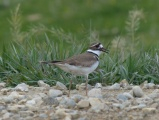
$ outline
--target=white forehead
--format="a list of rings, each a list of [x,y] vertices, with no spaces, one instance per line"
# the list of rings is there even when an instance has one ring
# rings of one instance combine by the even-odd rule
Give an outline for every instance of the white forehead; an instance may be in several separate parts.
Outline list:
[[[102,48],[103,48],[103,45],[101,43],[99,47]]]

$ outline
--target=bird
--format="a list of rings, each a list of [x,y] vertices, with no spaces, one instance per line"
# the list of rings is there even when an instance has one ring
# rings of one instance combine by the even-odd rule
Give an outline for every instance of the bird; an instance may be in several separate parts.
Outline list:
[[[109,51],[105,48],[103,46],[99,41],[98,43],[94,43],[89,46],[88,50],[84,53],[79,54],[72,57],[68,58],[64,60],[52,61],[41,61],[41,63],[43,63],[56,66],[57,67],[68,73],[70,73],[74,75],[83,76],[86,78],[86,95],[87,97],[87,92],[88,78],[89,74],[96,70],[99,64],[99,57],[103,52],[108,53]],[[70,96],[70,91],[72,83],[72,80],[70,80],[69,92],[68,96]]]

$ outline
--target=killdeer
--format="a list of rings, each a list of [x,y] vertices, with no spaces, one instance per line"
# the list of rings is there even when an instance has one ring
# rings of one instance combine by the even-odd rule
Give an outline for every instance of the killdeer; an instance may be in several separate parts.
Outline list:
[[[101,43],[95,43],[91,45],[90,44],[89,50],[88,48],[87,52],[80,54],[64,60],[62,61],[43,61],[40,63],[45,63],[50,65],[54,65],[58,67],[64,71],[75,75],[85,76],[86,78],[86,97],[87,95],[87,89],[88,79],[88,75],[91,73],[98,67],[99,63],[99,57],[102,52],[104,52],[108,53],[108,50],[105,49]],[[72,82],[72,80],[70,80],[69,94],[70,96],[70,90]]]

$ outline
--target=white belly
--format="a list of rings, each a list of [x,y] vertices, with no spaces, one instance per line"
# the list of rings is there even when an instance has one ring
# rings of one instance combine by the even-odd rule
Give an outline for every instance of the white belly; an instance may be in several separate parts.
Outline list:
[[[77,75],[87,75],[91,73],[98,67],[99,63],[99,61],[98,61],[95,63],[90,67],[75,66],[74,66],[67,64],[59,64],[57,65],[58,67],[66,72],[71,73]]]

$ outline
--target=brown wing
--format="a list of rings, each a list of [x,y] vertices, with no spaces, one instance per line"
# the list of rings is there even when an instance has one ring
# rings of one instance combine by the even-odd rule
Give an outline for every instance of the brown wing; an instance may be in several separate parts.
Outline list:
[[[76,56],[74,56],[65,60],[59,63],[64,63],[62,64],[66,63],[70,65],[83,66],[87,67],[92,65],[92,64],[98,60],[97,56],[91,53],[82,53],[84,54],[80,54]]]

